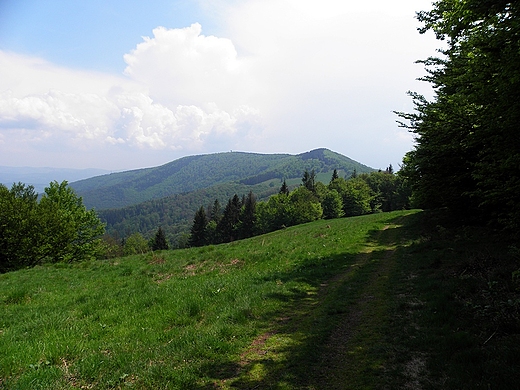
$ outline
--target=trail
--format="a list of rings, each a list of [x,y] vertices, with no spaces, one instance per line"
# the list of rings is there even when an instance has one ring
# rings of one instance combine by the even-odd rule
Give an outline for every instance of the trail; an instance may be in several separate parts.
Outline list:
[[[357,294],[356,300],[347,314],[343,316],[338,327],[333,331],[324,349],[321,360],[317,366],[317,375],[324,381],[310,388],[343,389],[354,389],[366,387],[365,379],[384,374],[385,366],[380,362],[371,360],[368,351],[383,343],[380,328],[385,318],[388,295],[388,284],[389,274],[395,265],[395,230],[388,224],[384,229],[378,232],[374,241],[380,242],[383,234],[385,234],[386,248],[367,246],[366,252],[358,254],[357,263],[365,265],[371,263],[375,263],[375,267],[370,270],[371,274],[368,281]],[[348,279],[348,274],[343,274],[332,283],[341,283]]]
[[[380,386],[384,381],[385,373],[388,369],[381,353],[373,354],[374,350],[387,348],[383,328],[388,318],[389,304],[392,294],[390,282],[390,276],[396,265],[396,255],[399,221],[395,224],[389,225],[374,233],[363,249],[353,260],[349,267],[322,284],[314,297],[304,300],[286,317],[278,319],[271,330],[259,336],[241,357],[241,372],[237,374],[243,379],[231,383],[231,388],[252,389],[286,388],[291,389],[339,389],[384,388]],[[329,316],[336,326],[328,333],[325,341],[308,335],[314,332],[319,334],[319,327],[323,325],[324,310],[328,307],[336,308],[344,304],[344,309]],[[251,377],[254,367],[261,367],[265,370],[261,379],[255,380]],[[312,353],[314,348],[317,352],[315,360],[307,362],[301,355],[305,353]],[[288,348],[291,342],[302,344],[307,343],[306,347]],[[293,367],[303,362],[309,365],[305,367]],[[413,386],[406,388],[418,388]],[[248,380],[243,378],[249,376]]]

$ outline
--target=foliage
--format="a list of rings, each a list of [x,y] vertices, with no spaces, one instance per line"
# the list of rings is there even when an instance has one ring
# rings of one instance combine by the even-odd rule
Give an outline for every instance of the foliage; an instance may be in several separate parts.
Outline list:
[[[401,117],[410,123],[405,125],[417,136],[417,146],[405,156],[403,172],[413,187],[416,204],[425,208],[447,207],[466,219],[475,218],[514,229],[518,228],[520,217],[520,204],[517,199],[520,188],[520,141],[517,130],[520,119],[520,8],[517,2],[468,0],[443,0],[435,2],[432,11],[418,13],[418,18],[423,24],[422,32],[433,31],[439,39],[446,41],[446,48],[441,51],[443,57],[424,60],[428,73],[425,79],[435,88],[435,96],[432,102],[417,94],[411,94],[416,108],[415,114],[399,113]]]
[[[5,272],[12,269],[35,265],[40,259],[40,249],[44,244],[44,237],[41,233],[38,209],[37,195],[34,191],[34,187],[19,183],[13,185],[10,190],[5,186],[0,184],[0,272]]]
[[[190,232],[189,245],[193,247],[202,246],[208,244],[208,231],[207,227],[208,225],[208,221],[205,210],[202,205],[195,214],[192,227]]]
[[[384,174],[375,172],[347,180],[337,177],[337,172],[333,175],[328,187],[321,182],[314,182],[315,173],[306,171],[303,176],[302,185],[290,192],[285,181],[277,195],[272,195],[266,202],[257,202],[252,190],[240,200],[237,194],[230,198],[221,218],[208,222],[203,206],[195,213],[190,236],[190,246],[198,246],[228,242],[269,232],[287,227],[314,221],[321,218],[329,219],[366,214],[378,211],[391,211],[395,208],[406,209],[409,204],[405,181],[387,170]],[[211,210],[220,209],[220,204],[216,200]],[[221,214],[213,210],[210,214]],[[383,203],[382,207],[377,201]]]
[[[123,247],[123,252],[125,256],[146,253],[151,249],[148,242],[141,233],[137,232],[132,234],[124,240]]]
[[[32,186],[26,186],[22,183],[14,184],[10,191],[4,186],[0,185],[0,272],[31,266],[45,262],[70,262],[96,256],[101,248],[99,238],[104,234],[104,226],[93,210],[86,210],[81,198],[77,196],[64,180],[62,183],[53,182],[46,188],[44,194],[39,202]]]
[[[73,188],[82,196],[86,205],[100,210],[121,208],[151,200],[156,200],[176,194],[184,194],[217,186],[232,184],[236,187],[233,191],[237,193],[246,193],[252,190],[256,193],[265,192],[270,184],[280,182],[284,179],[299,178],[304,170],[314,170],[316,174],[332,172],[335,168],[347,175],[355,169],[359,172],[370,172],[372,169],[344,156],[326,149],[316,149],[316,150],[298,155],[278,154],[262,154],[235,152],[190,156],[179,159],[158,167],[110,174],[72,183]]]
[[[337,190],[333,189],[327,193],[323,199],[322,203],[323,211],[323,218],[327,219],[341,218],[344,214],[343,207],[343,202],[341,197]]]
[[[314,193],[315,193],[316,189],[316,174],[314,170],[310,170],[312,171],[310,173],[307,169],[305,171],[302,178],[302,184],[305,188]]]
[[[165,234],[162,228],[163,227],[159,227],[151,243],[151,247],[153,251],[164,250],[170,249],[169,248],[169,246],[167,242]]]
[[[257,201],[255,196],[251,190],[245,198],[243,204],[243,208],[241,211],[241,215],[240,238],[245,238],[252,237],[255,233],[255,228],[257,216],[256,213],[256,209]]]

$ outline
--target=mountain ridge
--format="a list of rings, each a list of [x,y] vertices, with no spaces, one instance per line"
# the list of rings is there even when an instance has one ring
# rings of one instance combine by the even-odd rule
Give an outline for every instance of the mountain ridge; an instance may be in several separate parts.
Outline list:
[[[105,209],[117,209],[178,194],[187,193],[233,182],[247,186],[256,185],[272,180],[279,180],[300,178],[304,171],[313,169],[318,173],[328,173],[336,169],[346,175],[351,174],[355,169],[358,173],[374,171],[375,170],[340,154],[323,148],[295,155],[287,154],[266,154],[242,152],[225,152],[201,155],[187,156],[156,167],[139,169],[99,176],[71,183],[72,188],[80,195],[88,208]]]

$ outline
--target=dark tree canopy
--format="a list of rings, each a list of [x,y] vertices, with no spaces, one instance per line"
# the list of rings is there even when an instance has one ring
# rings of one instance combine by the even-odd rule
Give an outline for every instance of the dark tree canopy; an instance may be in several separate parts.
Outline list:
[[[162,228],[163,227],[159,227],[154,237],[152,244],[152,250],[156,251],[157,250],[165,250],[169,249],[169,246],[167,242],[165,234]]]
[[[423,79],[433,84],[435,96],[431,102],[417,94],[411,94],[417,110],[411,114],[399,113],[401,117],[409,122],[405,126],[415,133],[417,140],[416,148],[407,154],[404,159],[403,174],[413,187],[416,205],[422,207],[447,207],[466,219],[478,217],[481,221],[494,223],[514,229],[519,227],[520,215],[520,138],[518,134],[520,119],[520,1],[442,0],[435,2],[432,11],[419,13],[418,18],[423,24],[422,32],[433,31],[438,38],[447,42],[441,58],[429,58],[423,61],[429,74]]]
[[[316,174],[314,170],[313,168],[310,173],[307,169],[305,171],[302,178],[302,183],[305,188],[314,193],[316,192]]]
[[[208,243],[207,230],[208,222],[209,222],[207,218],[206,213],[202,205],[195,214],[193,224],[191,228],[189,242],[189,246],[202,246]]]

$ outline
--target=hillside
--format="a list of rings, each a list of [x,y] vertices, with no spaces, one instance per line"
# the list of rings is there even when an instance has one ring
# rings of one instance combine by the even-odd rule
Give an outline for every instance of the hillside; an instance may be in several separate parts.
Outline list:
[[[358,173],[369,172],[373,169],[344,156],[326,149],[317,149],[310,152],[297,155],[279,154],[261,154],[237,152],[231,152],[185,157],[157,167],[110,174],[71,183],[72,188],[83,198],[84,203],[88,208],[105,209],[115,209],[177,194],[186,193],[228,183],[239,184],[249,186],[264,183],[266,188],[273,179],[280,183],[283,179],[299,179],[305,170],[314,170],[319,174],[325,174],[329,176],[335,168],[343,175],[350,175],[355,169]]]
[[[513,389],[518,387],[519,319],[518,277],[514,278],[515,262],[507,244],[487,230],[451,227],[438,214],[414,211],[402,211],[316,222],[233,243],[185,250],[166,251],[104,261],[42,266],[0,275],[0,388],[15,389],[135,388],[188,389],[384,389]]]

